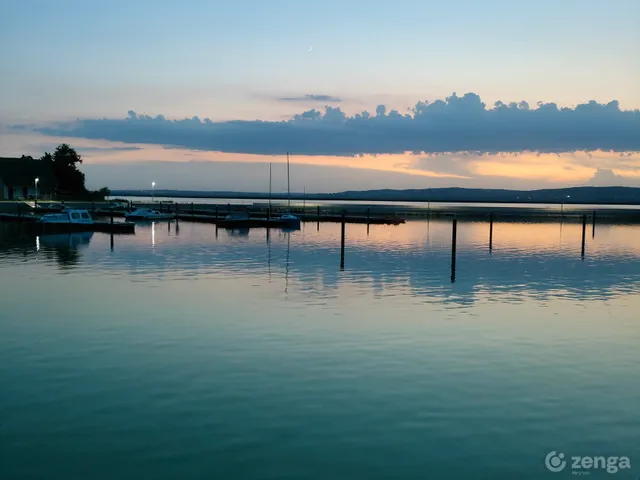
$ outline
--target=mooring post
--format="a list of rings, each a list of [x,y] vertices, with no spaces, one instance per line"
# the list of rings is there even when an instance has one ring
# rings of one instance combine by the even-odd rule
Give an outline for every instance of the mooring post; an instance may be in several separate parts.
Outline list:
[[[596,218],[596,211],[594,210],[592,214],[592,238],[595,238]]]
[[[489,240],[489,247],[490,251],[492,251],[492,247],[493,231],[493,227],[494,215],[492,211],[490,214],[490,221]]]
[[[582,216],[582,235],[581,256],[584,260],[585,250],[586,228],[586,214]]]
[[[345,229],[346,223],[345,212],[342,213],[341,232],[341,250],[340,269],[343,270],[344,268],[345,242]]]
[[[110,223],[113,224],[114,222],[114,214],[112,210],[110,213]]]
[[[451,258],[451,283],[455,283],[456,265],[456,254],[457,232],[457,219],[454,219],[452,225],[452,235]]]
[[[96,212],[95,211],[95,201],[92,201],[92,207],[91,207],[92,209],[92,213]]]
[[[191,214],[194,214],[194,204],[195,203],[191,202]]]
[[[231,212],[231,206],[229,202],[228,204],[227,213],[230,214]]]

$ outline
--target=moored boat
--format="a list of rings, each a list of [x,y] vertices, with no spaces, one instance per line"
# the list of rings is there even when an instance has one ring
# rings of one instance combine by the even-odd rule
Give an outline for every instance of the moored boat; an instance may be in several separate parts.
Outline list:
[[[145,208],[138,208],[130,212],[124,214],[126,221],[142,221],[163,220],[174,219],[176,215],[172,213],[162,212],[156,210]]]
[[[87,210],[79,209],[66,209],[61,212],[45,214],[35,221],[25,223],[38,229],[41,233],[78,232],[94,232],[119,233],[135,233],[135,224],[121,222],[117,223],[99,222],[95,222]]]

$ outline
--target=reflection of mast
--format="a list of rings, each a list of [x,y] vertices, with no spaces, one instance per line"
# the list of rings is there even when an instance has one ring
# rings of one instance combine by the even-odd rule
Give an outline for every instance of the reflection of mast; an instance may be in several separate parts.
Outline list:
[[[287,251],[286,255],[285,272],[285,293],[289,292],[288,291],[288,280],[289,268],[290,246],[290,237],[291,233],[287,231]]]
[[[270,234],[270,230],[268,227],[266,230],[266,241],[268,249],[268,273],[269,283],[271,280],[271,245]]]

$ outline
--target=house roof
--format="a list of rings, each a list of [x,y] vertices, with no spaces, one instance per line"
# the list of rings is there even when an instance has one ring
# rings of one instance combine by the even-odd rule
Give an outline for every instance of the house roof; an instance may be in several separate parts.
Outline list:
[[[25,158],[14,158],[0,157],[0,182],[8,186],[17,187],[29,187],[34,184],[35,178],[39,179],[38,186],[42,189],[53,189],[57,184],[51,162]]]

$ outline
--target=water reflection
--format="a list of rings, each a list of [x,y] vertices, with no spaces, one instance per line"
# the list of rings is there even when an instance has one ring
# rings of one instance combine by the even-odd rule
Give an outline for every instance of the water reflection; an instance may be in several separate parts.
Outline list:
[[[113,237],[100,234],[81,234],[27,237],[18,229],[7,230],[7,224],[0,231],[1,267],[8,263],[10,258],[23,258],[44,253],[44,259],[55,258],[57,265],[67,268],[79,266],[124,275],[170,275],[176,278],[193,276],[229,278],[250,277],[272,279],[273,275],[282,277],[285,292],[319,296],[334,295],[345,289],[369,290],[380,296],[413,296],[427,302],[436,301],[460,305],[471,305],[479,299],[516,301],[528,297],[547,299],[551,297],[605,298],[637,290],[640,280],[637,258],[640,254],[640,227],[633,225],[600,225],[597,238],[585,238],[584,255],[581,248],[582,223],[564,222],[564,236],[558,237],[560,223],[458,222],[455,257],[452,256],[452,222],[448,220],[413,221],[401,226],[347,225],[345,235],[346,256],[342,246],[341,224],[325,224],[301,231],[265,230],[225,230],[204,224],[182,223],[182,234],[178,237],[178,222],[173,235],[170,225],[165,229],[158,229],[155,224],[138,225],[136,236],[118,238],[118,245],[113,254]],[[82,255],[81,251],[90,251],[91,255]]]
[[[94,234],[90,232],[82,232],[59,234],[51,234],[37,235],[23,229],[19,224],[0,225],[0,258],[14,258],[17,254],[23,259],[40,256],[46,259],[54,259],[59,267],[63,269],[71,269],[83,261],[81,251],[88,247]]]

